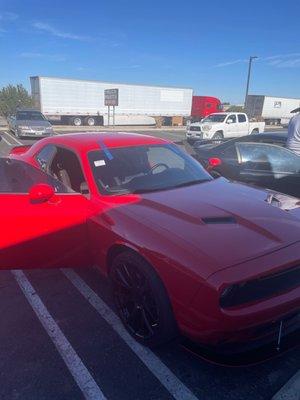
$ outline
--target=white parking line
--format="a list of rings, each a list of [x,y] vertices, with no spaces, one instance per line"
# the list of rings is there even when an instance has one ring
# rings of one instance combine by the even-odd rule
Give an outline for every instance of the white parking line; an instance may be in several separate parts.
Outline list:
[[[7,141],[9,140],[5,139],[4,135],[2,133],[1,138],[8,146],[13,146],[13,144]]]
[[[273,396],[272,400],[299,400],[300,398],[300,371],[298,371],[281,389],[278,393]]]
[[[75,271],[67,269],[61,269],[64,274],[101,316],[115,331],[124,341],[136,355],[155,376],[176,400],[197,400],[197,398],[172,372],[152,351],[135,341],[126,330],[117,316],[108,306],[84,281]]]
[[[22,142],[21,142],[18,140],[8,132],[7,131],[3,132],[6,134],[13,140],[18,144],[21,145],[23,145]]]
[[[85,400],[106,400],[106,399],[99,387],[65,336],[52,317],[22,270],[17,270],[12,272],[16,280],[35,313],[54,344],[84,396]]]

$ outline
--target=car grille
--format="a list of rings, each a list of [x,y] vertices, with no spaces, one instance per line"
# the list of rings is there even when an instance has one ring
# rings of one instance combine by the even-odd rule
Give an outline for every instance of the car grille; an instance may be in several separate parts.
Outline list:
[[[190,126],[189,130],[192,131],[201,131],[201,128],[198,126]]]
[[[246,303],[253,302],[268,298],[295,288],[300,286],[300,265],[284,271],[240,284],[233,285],[231,290],[226,294],[220,298],[220,305],[224,308],[236,306]]]

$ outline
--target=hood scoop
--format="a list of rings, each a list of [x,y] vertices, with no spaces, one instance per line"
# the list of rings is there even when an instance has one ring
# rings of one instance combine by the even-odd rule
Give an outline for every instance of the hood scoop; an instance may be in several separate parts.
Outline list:
[[[228,216],[222,217],[217,216],[215,217],[206,217],[202,218],[202,221],[206,224],[237,224],[237,220],[234,217],[230,216],[226,217]]]

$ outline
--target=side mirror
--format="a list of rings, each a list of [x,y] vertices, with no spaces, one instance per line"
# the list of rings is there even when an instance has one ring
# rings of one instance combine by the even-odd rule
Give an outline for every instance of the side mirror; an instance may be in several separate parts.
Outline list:
[[[36,204],[44,203],[50,200],[55,194],[54,188],[47,184],[41,183],[33,186],[31,188],[29,192],[29,198],[31,203]]]

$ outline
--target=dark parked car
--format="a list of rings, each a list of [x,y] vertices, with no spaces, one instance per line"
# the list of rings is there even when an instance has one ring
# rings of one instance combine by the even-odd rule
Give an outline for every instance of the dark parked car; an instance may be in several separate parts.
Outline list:
[[[32,109],[19,109],[15,115],[8,118],[9,129],[14,133],[16,137],[39,137],[50,136],[54,134],[53,129],[51,124],[45,117],[42,113],[36,110]]]
[[[251,135],[216,143],[214,142],[203,144],[203,141],[199,141],[194,144],[194,156],[213,176],[221,175],[229,179],[243,182],[267,188],[291,195],[296,197],[300,197],[300,156],[299,156],[285,148],[286,140],[286,134],[274,133],[276,134],[263,134]]]

